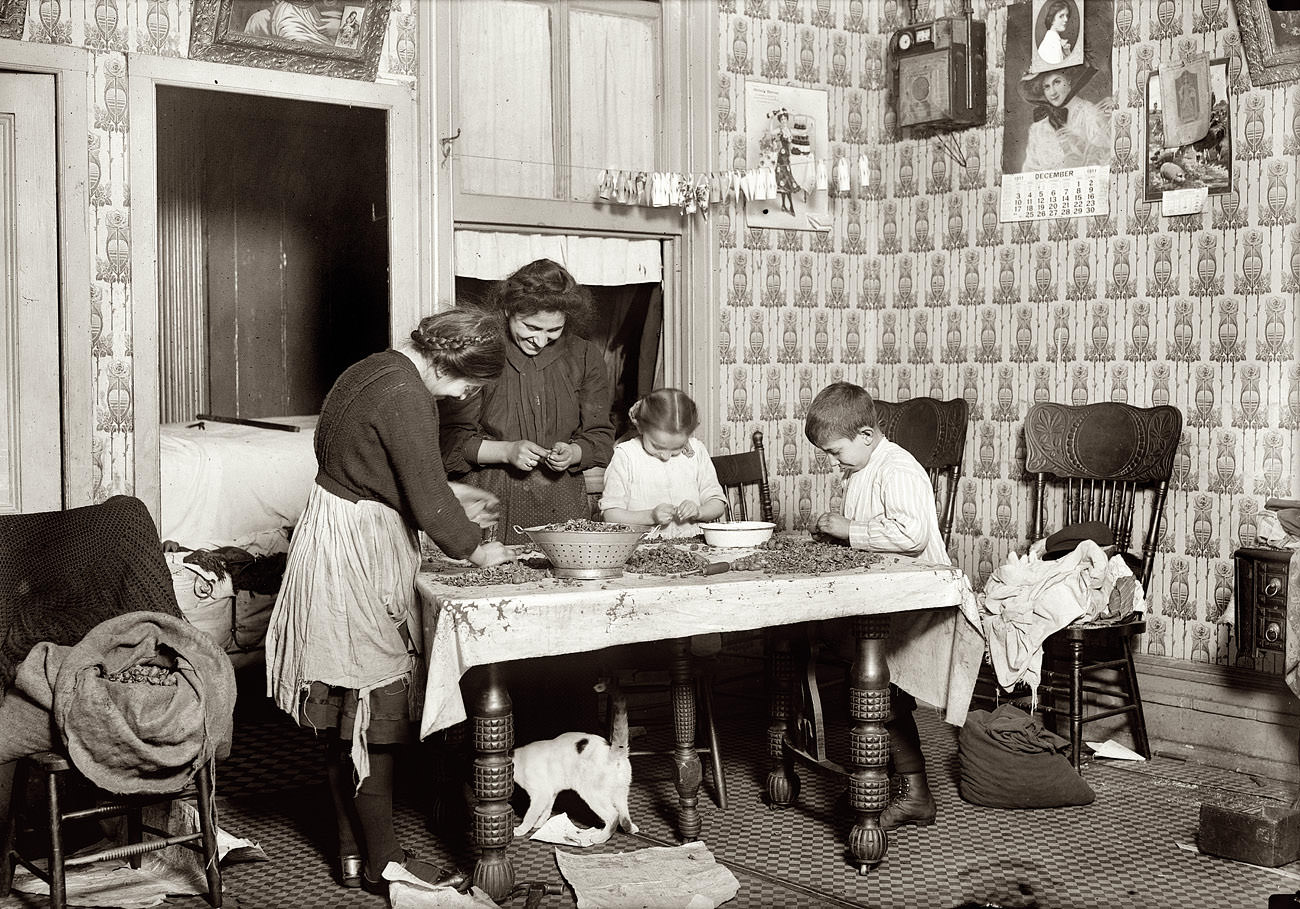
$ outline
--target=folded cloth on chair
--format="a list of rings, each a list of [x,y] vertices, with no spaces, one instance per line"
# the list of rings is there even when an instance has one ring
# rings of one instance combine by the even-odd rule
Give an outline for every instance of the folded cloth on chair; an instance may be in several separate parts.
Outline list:
[[[38,642],[72,645],[103,620],[124,613],[148,609],[181,618],[156,527],[142,501],[128,496],[115,496],[100,504],[61,511],[0,516],[0,696],[12,684],[19,665]]]
[[[35,701],[49,707],[72,762],[83,775],[100,788],[119,794],[164,793],[180,790],[205,761],[228,756],[231,747],[236,686],[231,661],[207,635],[184,620],[153,612],[138,612],[115,617],[96,626],[75,646],[40,644],[32,652],[45,654],[42,662],[31,658],[23,663],[16,685]]]
[[[970,711],[957,739],[960,770],[959,787],[962,798],[975,804],[1003,808],[1040,808],[1090,804],[1096,798],[1093,790],[1073,768],[1064,751],[1071,746],[1068,740],[1044,728],[1036,718],[1010,704],[1002,704],[991,713],[983,710]]]

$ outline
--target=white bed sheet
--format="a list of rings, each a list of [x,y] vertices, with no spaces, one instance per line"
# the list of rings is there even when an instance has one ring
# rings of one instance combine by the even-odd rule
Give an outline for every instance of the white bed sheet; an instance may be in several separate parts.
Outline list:
[[[271,418],[267,421],[297,425],[301,431],[293,432],[206,421],[203,429],[182,424],[163,424],[160,435],[162,538],[192,549],[244,544],[254,537],[293,526],[301,516],[317,472],[313,437],[319,415]]]

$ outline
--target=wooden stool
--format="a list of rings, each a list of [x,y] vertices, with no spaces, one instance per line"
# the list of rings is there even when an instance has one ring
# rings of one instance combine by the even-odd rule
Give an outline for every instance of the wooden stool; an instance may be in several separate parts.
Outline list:
[[[194,776],[192,786],[178,792],[135,796],[112,796],[112,802],[81,810],[64,811],[61,806],[61,784],[66,774],[76,772],[67,757],[54,752],[41,752],[20,759],[15,770],[9,816],[6,824],[0,868],[0,899],[9,895],[16,863],[20,863],[50,886],[50,907],[62,909],[66,906],[66,872],[68,868],[109,859],[129,858],[132,868],[139,868],[141,854],[181,844],[202,854],[208,888],[207,901],[214,907],[222,906],[222,886],[218,858],[216,813],[213,801],[214,771],[212,763],[205,764]],[[45,870],[20,853],[17,842],[27,811],[27,782],[33,772],[44,774],[48,811],[49,858]],[[66,822],[124,815],[127,819],[127,844],[84,855],[65,857],[62,831]],[[194,833],[175,835],[143,824],[142,809],[149,805],[185,798],[196,798],[200,829]],[[158,839],[144,840],[146,833]]]

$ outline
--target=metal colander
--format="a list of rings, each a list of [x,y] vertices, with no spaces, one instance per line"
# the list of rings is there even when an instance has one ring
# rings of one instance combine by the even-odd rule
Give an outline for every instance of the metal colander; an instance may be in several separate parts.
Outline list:
[[[643,528],[631,531],[583,531],[547,530],[542,526],[520,529],[545,555],[551,563],[554,575],[561,578],[600,579],[621,577],[626,562],[650,528]]]

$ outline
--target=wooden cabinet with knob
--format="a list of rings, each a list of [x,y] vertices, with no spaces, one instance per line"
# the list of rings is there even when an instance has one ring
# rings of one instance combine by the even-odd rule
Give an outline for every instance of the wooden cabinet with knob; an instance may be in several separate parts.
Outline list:
[[[1238,656],[1254,658],[1272,654],[1284,655],[1286,646],[1287,593],[1289,562],[1292,554],[1290,550],[1243,548],[1235,551],[1237,624],[1239,638]]]

